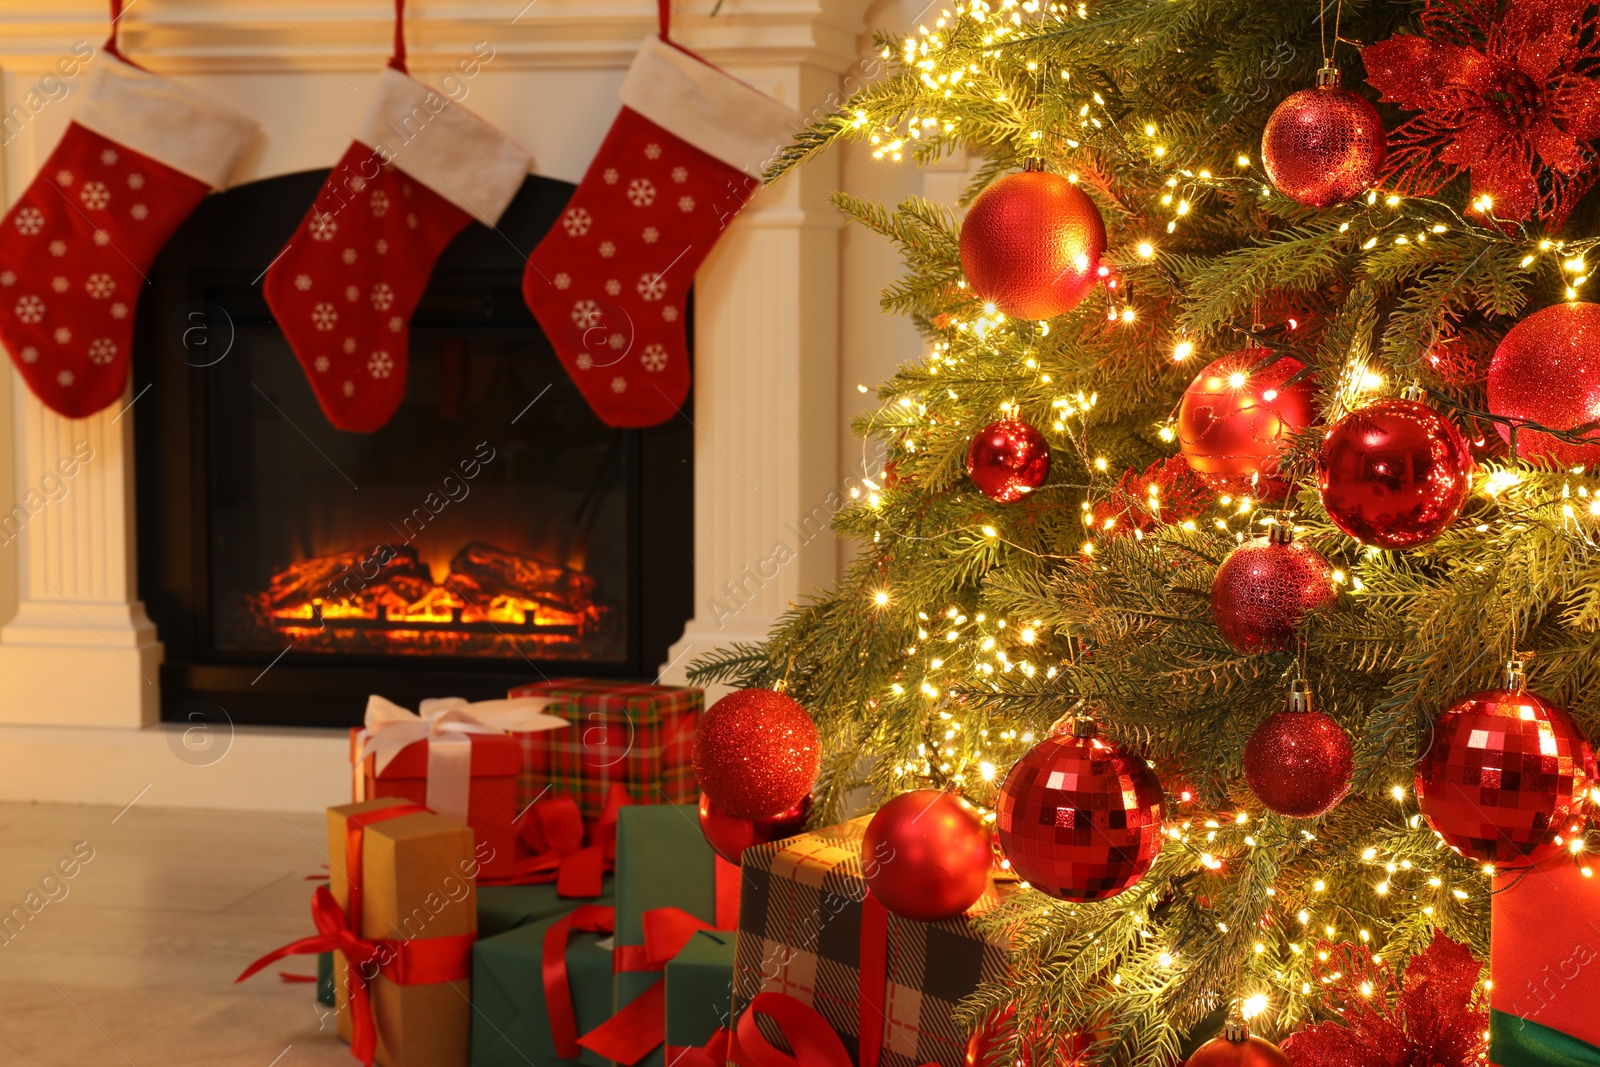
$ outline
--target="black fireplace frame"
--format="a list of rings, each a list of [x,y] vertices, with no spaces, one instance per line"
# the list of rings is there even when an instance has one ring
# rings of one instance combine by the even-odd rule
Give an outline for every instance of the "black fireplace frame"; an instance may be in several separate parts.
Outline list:
[[[497,697],[514,684],[573,675],[650,680],[692,613],[694,429],[686,414],[630,435],[628,629],[626,662],[483,660],[421,656],[280,656],[220,651],[211,642],[205,393],[205,367],[232,328],[214,296],[255,286],[312,201],[328,172],[314,170],[255,182],[209,198],[174,235],[152,267],[137,309],[133,358],[137,561],[138,589],[166,650],[160,673],[162,719],[166,721],[332,727],[358,725],[367,694],[377,692],[410,707],[429,696]],[[517,290],[527,254],[556,220],[573,187],[531,175],[495,231],[473,221],[442,255],[412,325],[425,329],[432,306],[448,306],[456,317],[481,305],[484,316],[536,326]],[[685,329],[693,337],[692,297]]]

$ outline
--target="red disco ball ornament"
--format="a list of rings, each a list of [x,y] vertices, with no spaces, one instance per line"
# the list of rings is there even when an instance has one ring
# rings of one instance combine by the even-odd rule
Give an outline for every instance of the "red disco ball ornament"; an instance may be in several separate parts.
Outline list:
[[[956,794],[924,788],[894,797],[871,818],[862,841],[862,865],[868,888],[891,913],[914,921],[935,922],[959,916],[980,899],[987,885],[993,855],[990,834],[976,811]]]
[[[1019,419],[1004,419],[985,426],[972,438],[967,457],[967,471],[975,486],[988,497],[1002,503],[1012,503],[1046,483],[1050,468],[1050,448],[1044,437],[1035,427]]]
[[[1284,522],[1272,526],[1269,536],[1250,540],[1231,551],[1217,570],[1211,590],[1212,617],[1226,640],[1237,651],[1248,654],[1281,650],[1293,643],[1304,619],[1312,612],[1332,605],[1338,599],[1331,566],[1323,555],[1310,546],[1293,540],[1292,528]]]
[[[1051,1063],[1053,1058],[1043,1051],[1043,1020],[1036,1019],[1030,1030],[1030,1039],[1022,1044],[1015,1059],[1009,1061],[1001,1060],[1001,1050],[1016,1036],[1015,1007],[1008,1005],[969,1037],[963,1060],[963,1067],[1033,1067],[1036,1061]],[[1093,1045],[1093,1039],[1087,1035],[1074,1034],[1058,1041],[1054,1062],[1065,1067],[1085,1062],[1085,1055]]]
[[[1218,491],[1265,500],[1279,500],[1287,494],[1289,484],[1277,478],[1280,448],[1290,434],[1310,426],[1315,419],[1314,385],[1308,376],[1287,385],[1286,381],[1306,368],[1294,358],[1282,357],[1264,367],[1254,369],[1267,355],[1266,349],[1244,349],[1225,356],[1203,368],[1185,391],[1178,413],[1178,437],[1185,459],[1204,483]]]
[[[1347,733],[1332,718],[1312,710],[1310,694],[1301,680],[1291,690],[1289,706],[1267,718],[1257,727],[1247,744],[1243,761],[1246,778],[1253,793],[1271,812],[1294,818],[1312,818],[1323,814],[1335,807],[1349,790],[1353,769],[1353,749]]]
[[[1385,132],[1375,107],[1362,96],[1339,86],[1339,72],[1331,67],[1318,72],[1318,87],[1295,92],[1280,103],[1270,116],[1263,133],[1262,162],[1273,185],[1287,197],[1305,206],[1325,207],[1353,200],[1375,183],[1386,156]]]
[[[1568,430],[1600,419],[1600,303],[1565,303],[1545,308],[1523,319],[1507,333],[1490,361],[1487,380],[1488,409],[1494,415],[1531,421],[1551,429]],[[1600,429],[1584,436],[1597,444],[1566,443],[1543,433],[1519,428],[1516,435],[1517,455],[1525,459],[1548,458],[1567,466],[1600,464]],[[1510,427],[1496,423],[1501,436],[1510,443]]]
[[[774,818],[794,807],[810,793],[820,767],[820,739],[816,726],[804,709],[790,697],[772,690],[750,689],[726,695],[701,716],[692,749],[696,778],[702,790],[719,809],[734,817],[753,819]]]
[[[1597,780],[1594,752],[1564,709],[1526,690],[1520,663],[1509,663],[1506,688],[1475,693],[1456,704],[1435,721],[1430,742],[1417,764],[1415,784],[1421,811],[1429,824],[1456,853],[1481,862],[1534,864],[1561,851],[1555,837],[1574,832],[1584,817],[1586,792]]]
[[[802,831],[814,799],[809,793],[796,805],[774,817],[762,819],[747,819],[730,815],[714,803],[703,791],[700,796],[698,819],[703,835],[716,852],[730,863],[739,864],[746,848],[792,837]]]
[[[1327,432],[1318,455],[1317,474],[1321,502],[1336,526],[1362,543],[1388,549],[1408,549],[1435,539],[1457,518],[1470,492],[1473,463],[1468,445],[1453,422],[1418,400],[1392,398],[1375,401],[1345,416]]]
[[[1040,161],[1030,159],[1027,170],[1002,177],[985,189],[972,203],[960,231],[960,259],[971,292],[1009,317],[1033,320],[1051,319],[1076,307],[1099,279],[1098,268],[1106,247],[1106,230],[1097,206],[1076,184],[1043,170]]]
[[[998,839],[1003,853],[1017,875],[1041,891],[1064,900],[1086,901],[1110,898],[1139,882],[1161,850],[1164,803],[1161,784],[1145,760],[1095,736],[1093,724],[1082,719],[1071,727],[1059,727],[1014,764],[1000,791],[996,807]]]
[[[1243,1023],[1229,1022],[1223,1034],[1205,1043],[1192,1053],[1183,1067],[1289,1067],[1290,1061],[1279,1047],[1267,1040],[1250,1035]]]

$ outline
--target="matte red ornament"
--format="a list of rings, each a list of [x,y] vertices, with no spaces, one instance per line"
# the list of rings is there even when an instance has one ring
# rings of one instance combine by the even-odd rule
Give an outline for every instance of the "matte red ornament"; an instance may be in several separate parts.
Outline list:
[[[1110,898],[1139,882],[1161,850],[1164,804],[1161,783],[1143,758],[1122,752],[1118,747],[1093,735],[1093,725],[1081,720],[1074,728],[1058,728],[1028,752],[1011,768],[999,794],[996,808],[998,841],[1013,870],[1034,888],[1063,900],[1087,901]]]
[[[809,793],[796,805],[774,817],[762,819],[747,819],[730,815],[702,792],[700,796],[698,818],[704,837],[717,853],[730,863],[738,865],[746,848],[792,837],[802,831],[814,799]]]
[[[1050,468],[1050,450],[1045,438],[1035,427],[1019,419],[1005,419],[987,425],[974,436],[968,449],[967,472],[977,488],[987,496],[1001,503],[1012,503],[1046,483]]]
[[[1317,473],[1321,501],[1334,525],[1363,543],[1387,549],[1412,548],[1437,538],[1457,518],[1471,491],[1472,458],[1468,445],[1453,422],[1420,401],[1391,398],[1376,401],[1346,415],[1328,431],[1319,451]]]
[[[1248,654],[1281,650],[1293,643],[1302,623],[1311,612],[1333,605],[1338,598],[1331,565],[1321,553],[1302,542],[1293,541],[1292,528],[1281,522],[1272,527],[1269,536],[1250,540],[1232,550],[1218,569],[1211,588],[1211,614],[1223,636],[1236,651]]]
[[[1555,836],[1571,833],[1584,818],[1586,792],[1598,779],[1593,751],[1565,710],[1523,688],[1520,663],[1508,664],[1507,688],[1475,693],[1452,706],[1433,724],[1432,737],[1417,764],[1415,785],[1422,814],[1453,850],[1468,858],[1489,863],[1536,863],[1561,851]]]
[[[1529,420],[1552,429],[1568,430],[1600,419],[1600,304],[1580,302],[1553,305],[1524,318],[1506,334],[1489,364],[1487,393],[1489,411],[1494,415]],[[1543,433],[1518,428],[1516,439],[1518,457],[1526,459],[1548,458],[1567,466],[1590,465],[1600,462],[1600,429],[1585,435],[1597,444],[1566,443]],[[1510,443],[1510,428],[1497,423],[1501,437]]]
[[[891,913],[914,921],[935,922],[959,916],[979,900],[987,886],[992,857],[991,835],[976,811],[957,794],[925,788],[899,795],[884,805],[870,820],[861,844],[863,869],[867,886]]]
[[[1261,151],[1263,164],[1272,183],[1284,195],[1303,205],[1325,207],[1353,200],[1375,183],[1386,156],[1385,132],[1375,107],[1363,97],[1339,86],[1339,72],[1331,67],[1318,72],[1318,87],[1298,91],[1279,103],[1264,128]]]
[[[1047,1054],[1035,1055],[1036,1051],[1043,1043],[1043,1019],[1035,1019],[1029,1040],[1022,1044],[1014,1061],[1000,1060],[1001,1050],[1016,1036],[1015,1006],[1008,1005],[969,1037],[963,1060],[963,1067],[1032,1067],[1037,1060],[1050,1064],[1051,1056]],[[1058,1041],[1055,1062],[1063,1067],[1086,1062],[1085,1055],[1093,1045],[1093,1040],[1089,1035],[1074,1034]]]
[[[1077,185],[1058,175],[1037,168],[1043,165],[1030,159],[1027,170],[1002,177],[985,189],[973,202],[963,222],[960,235],[960,258],[969,288],[979,300],[990,303],[1009,317],[1033,320],[1051,319],[1075,308],[1099,279],[1098,268],[1106,247],[1106,231],[1099,209]]]
[[[1250,1035],[1243,1023],[1229,1022],[1222,1035],[1212,1039],[1196,1049],[1185,1063],[1185,1067],[1289,1067],[1289,1060],[1278,1046],[1267,1040]]]
[[[1286,381],[1306,368],[1291,357],[1282,357],[1262,368],[1256,366],[1268,357],[1267,349],[1240,349],[1213,362],[1199,372],[1185,392],[1178,412],[1178,436],[1182,451],[1191,468],[1214,490],[1271,501],[1285,497],[1289,484],[1277,478],[1280,448],[1290,434],[1310,426],[1315,419],[1314,385],[1309,376],[1291,383]]]
[[[810,793],[820,767],[820,738],[814,722],[799,704],[786,695],[768,689],[747,689],[722,697],[701,716],[693,745],[693,761],[698,784],[715,805],[730,816],[752,819],[774,818],[794,807]]]
[[[1314,818],[1334,808],[1349,790],[1353,768],[1353,749],[1348,736],[1335,720],[1311,709],[1311,697],[1302,680],[1294,682],[1288,707],[1268,717],[1257,727],[1246,746],[1243,764],[1249,787],[1266,808],[1278,814],[1296,818]]]

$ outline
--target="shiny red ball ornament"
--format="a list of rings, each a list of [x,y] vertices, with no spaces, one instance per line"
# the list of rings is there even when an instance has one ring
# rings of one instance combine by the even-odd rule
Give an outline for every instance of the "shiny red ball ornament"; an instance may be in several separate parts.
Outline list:
[[[1355,199],[1376,181],[1386,156],[1385,132],[1375,107],[1363,97],[1339,86],[1339,72],[1331,67],[1318,72],[1318,86],[1291,94],[1275,108],[1264,129],[1261,152],[1263,164],[1273,185],[1288,198],[1306,206],[1326,207]]]
[[[980,300],[990,304],[1009,317],[1033,320],[1049,319],[1074,309],[1100,278],[1098,271],[1107,240],[1103,218],[1094,203],[1077,185],[1060,176],[1043,170],[1041,162],[1029,159],[1026,170],[999,178],[975,198],[961,226],[960,258],[969,289]]]
[[[1270,1041],[1250,1035],[1243,1023],[1229,1022],[1224,1033],[1200,1046],[1186,1061],[1184,1067],[1289,1067],[1290,1062],[1281,1049]]]
[[[1031,1029],[1032,1039],[1022,1044],[1015,1060],[1007,1062],[998,1058],[1002,1049],[1015,1037],[1015,1007],[1009,1004],[970,1036],[963,1056],[963,1067],[1032,1067],[1036,1061],[1051,1062],[1050,1055],[1035,1055],[1037,1047],[1043,1044],[1043,1019],[1037,1019]],[[1093,1045],[1092,1036],[1074,1034],[1058,1041],[1055,1062],[1061,1065],[1078,1065]]]
[[[786,695],[768,689],[747,689],[722,697],[701,715],[693,746],[693,760],[697,782],[714,804],[730,816],[751,819],[774,818],[796,806],[812,790],[820,765],[820,737],[814,722],[799,704]]]
[[[1268,717],[1257,727],[1247,744],[1243,761],[1246,778],[1253,793],[1271,812],[1294,818],[1312,818],[1323,814],[1335,807],[1349,790],[1353,769],[1353,749],[1349,737],[1334,719],[1312,709],[1310,694],[1303,682],[1297,681],[1292,688],[1288,707]]]
[[[1584,817],[1587,790],[1597,782],[1595,756],[1567,712],[1524,688],[1520,663],[1509,663],[1506,688],[1475,693],[1449,708],[1433,725],[1432,736],[1417,764],[1415,784],[1421,813],[1455,852],[1480,862],[1534,864],[1560,851],[1556,835],[1569,834]]]
[[[1600,419],[1600,303],[1575,302],[1554,305],[1534,313],[1513,326],[1498,347],[1490,363],[1487,380],[1488,409],[1494,415],[1529,420],[1552,429],[1567,430]],[[1595,445],[1563,442],[1543,433],[1519,428],[1516,437],[1518,456],[1525,459],[1548,458],[1567,466],[1600,464],[1600,429],[1584,436],[1597,440]],[[1510,443],[1510,427],[1496,423],[1501,436]]]
[[[1013,870],[1036,889],[1063,900],[1086,901],[1110,898],[1139,882],[1161,850],[1164,802],[1161,784],[1145,760],[1095,736],[1092,723],[1082,720],[1070,727],[1060,727],[1022,756],[1010,771],[1000,791],[996,808],[998,840]]]
[[[1471,491],[1472,456],[1465,440],[1452,421],[1418,400],[1391,398],[1372,402],[1345,416],[1328,431],[1319,450],[1317,471],[1320,499],[1334,525],[1362,543],[1388,549],[1410,549],[1438,537],[1457,518]]]
[[[774,817],[761,819],[749,819],[732,816],[719,807],[708,795],[702,792],[699,799],[698,821],[705,839],[722,858],[733,864],[739,864],[746,848],[792,837],[802,831],[814,799],[809,793],[796,805]]]
[[[955,794],[925,788],[899,795],[884,805],[870,820],[861,844],[863,870],[868,888],[889,911],[901,917],[922,922],[937,922],[960,915],[978,901],[987,886],[992,857],[991,835],[972,806]]]
[[[1183,455],[1201,480],[1214,490],[1271,501],[1284,498],[1289,484],[1277,478],[1280,448],[1290,434],[1310,426],[1315,421],[1314,385],[1309,376],[1291,383],[1286,381],[1306,368],[1294,358],[1282,357],[1264,367],[1256,368],[1269,355],[1266,349],[1245,349],[1228,354],[1203,368],[1185,391],[1178,412],[1178,436]]]
[[[1002,503],[1012,503],[1046,483],[1050,468],[1050,448],[1043,435],[1033,426],[1019,419],[1005,419],[987,425],[974,436],[968,449],[967,471],[975,486],[988,497]]]
[[[1245,542],[1230,552],[1218,569],[1211,588],[1211,614],[1223,636],[1236,651],[1249,654],[1282,650],[1293,643],[1306,615],[1337,602],[1332,566],[1321,553],[1308,545],[1293,540],[1292,528],[1283,522],[1272,526],[1269,536]]]

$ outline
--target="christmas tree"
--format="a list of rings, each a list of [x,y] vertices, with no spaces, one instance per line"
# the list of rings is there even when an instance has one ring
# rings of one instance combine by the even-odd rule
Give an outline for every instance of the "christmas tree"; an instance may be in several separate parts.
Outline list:
[[[840,192],[838,208],[900,246],[907,272],[882,295],[884,311],[911,317],[927,339],[928,355],[887,382],[857,431],[886,449],[884,470],[835,520],[861,550],[837,587],[793,608],[763,646],[728,649],[697,664],[696,680],[785,690],[817,720],[824,748],[813,821],[831,821],[863,780],[881,802],[915,788],[955,788],[1011,843],[1026,837],[1023,768],[1050,770],[1051,749],[1117,758],[1130,821],[1139,816],[1145,772],[1159,780],[1162,809],[1137,849],[1086,846],[1045,885],[1038,856],[1013,864],[1034,883],[983,920],[1011,931],[1014,975],[966,1004],[971,1023],[1013,1004],[1039,1064],[1087,1034],[1094,1062],[1169,1066],[1233,1015],[1275,1040],[1331,1017],[1329,961],[1360,947],[1397,969],[1441,932],[1487,959],[1490,874],[1536,855],[1586,846],[1573,818],[1594,765],[1583,738],[1600,731],[1600,554],[1596,550],[1600,345],[1583,295],[1600,163],[1600,25],[1584,3],[1489,0],[1328,4],[1220,0],[962,1],[903,39],[878,38],[891,71],[806,130],[769,172],[772,180],[843,140],[868,140],[885,165],[924,165],[960,148],[983,159],[961,214],[916,198],[889,208]],[[1470,739],[1462,725],[1501,729],[1506,709],[1542,730],[1546,773],[1492,781],[1476,768],[1517,756],[1510,733]],[[1527,656],[1526,693],[1506,669]],[[1510,689],[1451,713],[1471,693]]]

